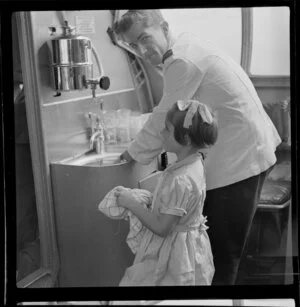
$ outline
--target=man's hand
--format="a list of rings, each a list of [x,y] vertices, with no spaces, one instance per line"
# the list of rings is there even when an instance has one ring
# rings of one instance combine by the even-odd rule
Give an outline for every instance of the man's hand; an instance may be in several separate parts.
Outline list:
[[[123,160],[130,162],[134,160],[133,159],[130,155],[126,149],[122,154],[121,153],[120,159]]]

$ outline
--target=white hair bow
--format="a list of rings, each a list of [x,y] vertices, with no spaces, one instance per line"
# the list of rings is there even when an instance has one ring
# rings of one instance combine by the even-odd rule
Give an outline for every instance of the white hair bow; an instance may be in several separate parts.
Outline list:
[[[195,113],[198,111],[201,117],[204,122],[210,124],[213,122],[213,118],[207,106],[204,104],[196,100],[188,100],[184,101],[180,99],[177,103],[178,108],[180,111],[184,111],[188,109],[188,110],[185,117],[183,125],[184,128],[189,128],[192,124],[192,119]]]

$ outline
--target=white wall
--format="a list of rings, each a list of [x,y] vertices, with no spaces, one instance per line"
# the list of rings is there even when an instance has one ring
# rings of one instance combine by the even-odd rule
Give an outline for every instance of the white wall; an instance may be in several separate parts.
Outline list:
[[[196,9],[165,9],[161,11],[170,26],[171,31],[177,34],[181,32],[191,32],[203,40],[209,41],[223,50],[228,54],[240,65],[241,53],[241,8],[210,8],[208,9],[198,8]]]
[[[288,7],[258,7],[253,9],[253,46],[250,73],[256,75],[281,75],[290,76],[290,43],[289,22],[290,12]]]

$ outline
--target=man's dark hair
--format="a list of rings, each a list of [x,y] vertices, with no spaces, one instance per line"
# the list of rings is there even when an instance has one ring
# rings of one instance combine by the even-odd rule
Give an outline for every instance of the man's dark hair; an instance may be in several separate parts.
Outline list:
[[[119,21],[115,22],[113,29],[114,30],[116,34],[121,34],[127,32],[131,27],[134,23],[141,23],[145,27],[149,27],[155,25],[160,26],[165,20],[160,10],[130,10],[124,14]]]

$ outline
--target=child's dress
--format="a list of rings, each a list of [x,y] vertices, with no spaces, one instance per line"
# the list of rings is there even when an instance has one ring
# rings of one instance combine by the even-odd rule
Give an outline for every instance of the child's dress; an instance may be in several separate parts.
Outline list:
[[[151,230],[147,229],[146,230],[139,249],[137,252],[133,265],[126,270],[125,274],[120,283],[120,286],[152,286],[175,285],[210,285],[215,271],[209,238],[206,231],[205,220],[202,214],[206,191],[204,172],[202,158],[202,154],[198,153],[190,156],[183,160],[173,164],[164,171],[158,182],[154,192],[152,210],[158,214],[170,214],[182,217],[173,231],[165,238],[155,235]]]

